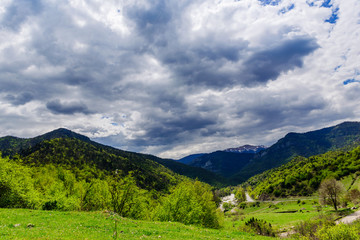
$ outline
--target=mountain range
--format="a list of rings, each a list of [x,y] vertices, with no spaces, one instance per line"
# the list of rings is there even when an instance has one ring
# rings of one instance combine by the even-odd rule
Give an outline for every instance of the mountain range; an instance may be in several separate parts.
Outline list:
[[[76,168],[86,167],[97,169],[109,173],[118,169],[125,175],[132,171],[140,187],[149,189],[153,188],[158,190],[165,189],[173,182],[179,181],[183,176],[203,181],[215,186],[222,186],[241,183],[253,176],[264,171],[281,166],[297,156],[308,157],[339,149],[352,149],[360,144],[360,122],[345,122],[338,125],[304,133],[289,133],[270,147],[246,145],[238,148],[231,148],[216,152],[191,155],[178,161],[164,159],[151,155],[125,151],[101,144],[93,141],[87,137],[63,128],[32,138],[21,138],[10,136],[0,138],[0,151],[3,155],[14,159],[21,158],[22,163],[33,165],[56,164]]]
[[[253,146],[247,145],[237,148],[231,148],[226,150],[205,154],[195,155],[191,155],[191,161],[185,162],[189,157],[178,160],[192,166],[201,167],[210,171],[217,173],[222,176],[228,178],[231,183],[235,184],[243,182],[255,175],[265,171],[282,165],[288,162],[293,158],[297,156],[308,157],[315,155],[326,153],[328,151],[344,148],[350,149],[360,144],[360,122],[345,122],[338,125],[304,133],[289,133],[284,137],[280,139],[274,144],[267,148],[263,146]],[[253,149],[253,151],[248,151],[248,149]]]

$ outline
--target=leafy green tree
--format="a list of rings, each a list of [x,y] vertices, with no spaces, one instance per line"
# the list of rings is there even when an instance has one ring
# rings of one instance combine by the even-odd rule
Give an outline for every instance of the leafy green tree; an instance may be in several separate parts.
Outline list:
[[[245,189],[241,187],[237,187],[239,188],[236,188],[235,193],[235,197],[237,202],[240,203],[246,201],[246,196]]]
[[[77,192],[78,192],[81,204],[80,203],[81,210],[100,210],[109,208],[111,205],[111,196],[108,183],[107,181],[98,179],[92,179],[89,183],[84,181],[78,182],[76,186]]]
[[[122,176],[116,172],[115,175],[109,181],[109,190],[111,198],[111,204],[114,212],[118,213],[120,216],[133,218],[138,219],[146,218],[146,214],[148,209],[146,205],[149,203],[146,199],[147,197],[147,191],[139,189],[134,178],[131,173],[125,177],[120,177]]]
[[[198,181],[193,182],[189,181],[184,181],[177,186],[170,195],[167,196],[162,199],[162,204],[158,206],[155,215],[155,219],[162,221],[172,221],[181,222],[185,224],[192,224],[201,225],[205,227],[216,228],[220,227],[221,220],[217,211],[216,203],[213,198],[213,195],[208,185],[206,185]]]
[[[347,200],[353,202],[351,203],[355,204],[359,203],[360,199],[360,191],[357,189],[353,189],[351,190],[346,194],[346,198]]]
[[[0,207],[10,207],[33,208],[37,208],[40,204],[40,200],[38,192],[34,188],[34,182],[31,176],[31,172],[30,168],[21,165],[10,161],[8,158],[4,158],[0,157]]]

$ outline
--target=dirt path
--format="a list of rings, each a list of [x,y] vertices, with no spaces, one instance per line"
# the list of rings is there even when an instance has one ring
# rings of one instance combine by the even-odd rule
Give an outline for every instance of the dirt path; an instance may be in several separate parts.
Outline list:
[[[360,219],[360,210],[358,211],[357,211],[347,216],[336,221],[336,224],[344,223],[345,224],[349,224],[355,221],[356,220]]]
[[[223,203],[227,202],[225,203],[229,203],[233,205],[236,205],[236,202],[235,195],[233,194],[226,196],[222,198],[221,199],[222,203],[221,201],[220,208],[223,212],[224,211],[223,204]]]
[[[254,199],[252,199],[250,195],[246,192],[245,194],[246,196],[246,202],[255,202]]]

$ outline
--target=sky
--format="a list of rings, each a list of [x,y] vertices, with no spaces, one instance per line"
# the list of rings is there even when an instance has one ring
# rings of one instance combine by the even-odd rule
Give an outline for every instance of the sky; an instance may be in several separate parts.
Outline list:
[[[270,146],[289,132],[304,132],[334,125],[346,121],[360,121],[360,0],[187,0],[0,0],[0,136],[33,137],[61,127],[86,135],[96,141],[125,150],[153,154],[160,157],[178,159],[190,154],[209,152],[249,144]]]

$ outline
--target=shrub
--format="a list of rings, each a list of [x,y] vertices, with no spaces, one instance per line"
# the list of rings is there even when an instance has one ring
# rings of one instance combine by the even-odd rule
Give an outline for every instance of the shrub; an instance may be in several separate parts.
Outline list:
[[[329,228],[325,227],[321,228],[315,235],[318,239],[325,240],[355,240],[359,239],[359,230],[354,226],[342,224],[340,224]]]
[[[231,203],[227,202],[224,202],[222,206],[223,206],[224,212],[228,212],[229,211],[234,207]]]
[[[257,219],[253,217],[246,221],[244,225],[250,229],[250,232],[254,232],[260,235],[266,236],[270,236],[275,237],[275,233],[270,223],[267,223],[265,220]]]
[[[54,200],[50,201],[52,200],[45,202],[42,207],[43,210],[54,210],[58,209],[57,202],[58,201]]]
[[[245,209],[247,206],[248,205],[244,202],[243,202],[239,204],[239,208],[241,209]]]
[[[334,226],[335,224],[333,220],[330,216],[323,216],[321,215],[311,220],[301,222],[295,226],[295,232],[301,236],[307,237],[309,239],[317,239],[316,234],[318,230],[325,227],[326,228],[330,226]]]

